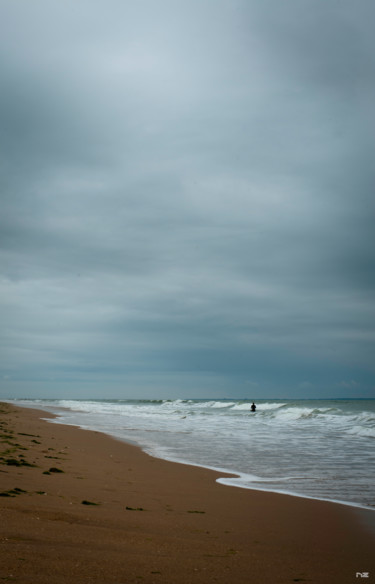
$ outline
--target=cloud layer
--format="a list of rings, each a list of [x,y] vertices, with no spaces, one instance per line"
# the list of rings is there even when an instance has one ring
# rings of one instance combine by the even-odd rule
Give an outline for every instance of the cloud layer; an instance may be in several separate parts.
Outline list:
[[[0,67],[3,87],[0,95],[2,212],[0,216],[2,325],[0,391],[3,396],[151,397],[200,396],[374,396],[374,229],[375,43],[372,27],[375,15],[374,3],[325,0],[296,2],[224,0],[154,1],[80,0],[61,3],[0,0]]]

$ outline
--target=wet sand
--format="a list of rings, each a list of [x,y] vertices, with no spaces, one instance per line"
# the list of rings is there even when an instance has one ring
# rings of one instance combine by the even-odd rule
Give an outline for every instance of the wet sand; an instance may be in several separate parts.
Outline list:
[[[36,410],[0,403],[0,581],[21,583],[124,584],[132,583],[157,584],[223,583],[246,584],[307,582],[338,584],[370,582],[375,579],[375,512],[342,505],[220,485],[214,481],[220,475],[212,471],[152,458],[134,446],[117,441],[100,433],[47,422],[39,418],[54,417]]]

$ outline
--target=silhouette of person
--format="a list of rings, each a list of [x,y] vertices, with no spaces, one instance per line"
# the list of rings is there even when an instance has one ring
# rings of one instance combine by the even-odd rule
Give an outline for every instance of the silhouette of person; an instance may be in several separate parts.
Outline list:
[[[256,406],[254,402],[253,402],[251,406],[251,411],[254,412],[256,411]]]

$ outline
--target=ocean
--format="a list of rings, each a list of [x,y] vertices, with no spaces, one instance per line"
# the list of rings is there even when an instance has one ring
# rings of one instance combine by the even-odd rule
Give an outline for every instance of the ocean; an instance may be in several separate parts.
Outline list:
[[[13,400],[16,405],[35,407],[59,415],[55,422],[103,432],[119,439],[139,445],[144,451],[155,457],[209,468],[237,475],[230,478],[220,478],[219,482],[237,487],[286,493],[298,496],[334,501],[375,510],[375,400],[258,400],[255,414],[250,411],[251,400],[213,400],[179,399],[168,400]]]

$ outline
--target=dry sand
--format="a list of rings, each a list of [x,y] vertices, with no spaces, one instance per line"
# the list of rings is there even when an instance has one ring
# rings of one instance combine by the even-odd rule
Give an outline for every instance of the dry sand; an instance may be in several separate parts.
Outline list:
[[[301,582],[323,584],[370,583],[375,580],[375,512],[337,504],[224,486],[215,482],[217,472],[151,458],[135,446],[122,443],[102,434],[43,421],[48,415],[44,412],[0,403],[0,581],[22,583],[179,584],[191,583],[266,584]]]

